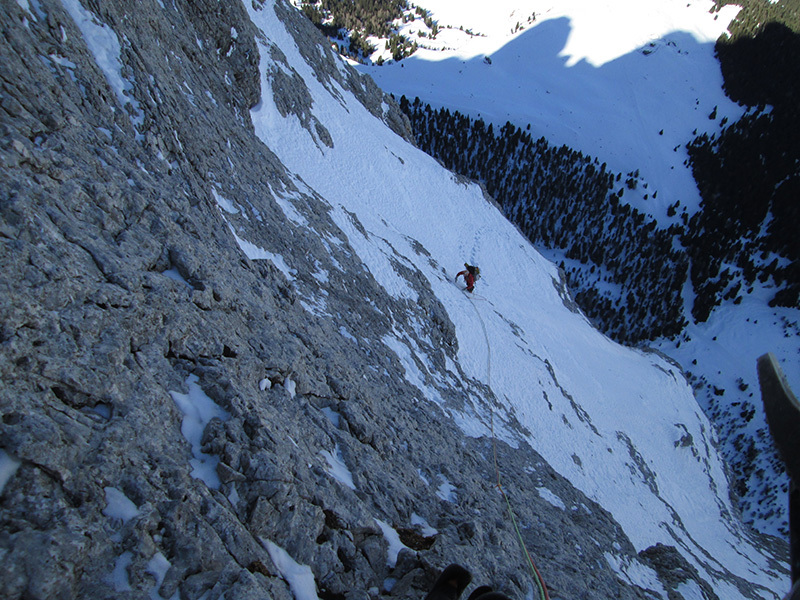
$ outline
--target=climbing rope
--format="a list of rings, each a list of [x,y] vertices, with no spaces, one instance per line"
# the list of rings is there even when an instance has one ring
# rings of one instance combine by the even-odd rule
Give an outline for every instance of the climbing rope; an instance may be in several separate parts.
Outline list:
[[[494,429],[494,403],[490,402],[490,424],[492,440],[494,465],[497,478],[496,486],[505,501],[511,521],[537,587],[539,600],[550,600],[547,588],[543,579],[531,556],[523,539],[510,501],[503,488],[497,455],[497,441]],[[492,363],[491,346],[485,323],[480,312],[470,297],[470,302],[481,324],[487,349],[487,386],[491,392],[491,373]]]

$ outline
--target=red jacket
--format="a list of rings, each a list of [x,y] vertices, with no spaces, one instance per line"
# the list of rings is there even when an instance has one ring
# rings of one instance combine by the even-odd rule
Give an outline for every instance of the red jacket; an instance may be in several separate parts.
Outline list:
[[[466,290],[470,291],[474,288],[475,280],[473,273],[470,270],[466,269],[456,274],[456,281],[459,276],[463,276],[465,280],[467,286]]]

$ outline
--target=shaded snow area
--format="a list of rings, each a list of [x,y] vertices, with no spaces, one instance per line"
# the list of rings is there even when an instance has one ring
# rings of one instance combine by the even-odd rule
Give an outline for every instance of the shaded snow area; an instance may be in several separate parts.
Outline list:
[[[395,567],[399,553],[403,548],[407,548],[401,541],[397,531],[387,523],[379,519],[375,519],[376,524],[379,526],[388,544],[388,551],[387,564],[391,567]]]
[[[772,446],[762,402],[756,366],[756,358],[768,352],[775,354],[793,390],[800,390],[800,362],[798,358],[798,310],[767,306],[774,290],[761,288],[743,299],[737,306],[729,302],[714,311],[706,323],[690,325],[678,342],[663,340],[656,347],[686,367],[697,390],[697,399],[706,412],[713,415],[717,426],[734,433],[719,441],[721,449],[726,456],[747,456],[753,458],[748,480],[749,489],[761,490],[761,481],[777,482],[776,489],[787,492],[789,481],[776,453],[757,451],[765,446]],[[752,516],[756,529],[778,536],[779,527],[788,531],[788,505],[784,495],[777,498],[754,498],[749,500],[756,510]]]
[[[299,564],[282,548],[270,541],[263,541],[270,557],[283,578],[288,584],[291,590],[295,600],[319,600],[316,587],[314,576],[310,568],[306,565]]]
[[[215,468],[219,462],[219,457],[207,454],[202,449],[202,438],[203,432],[212,419],[216,418],[223,421],[228,419],[229,415],[210,398],[205,393],[198,384],[198,376],[190,375],[186,381],[189,391],[185,394],[178,392],[171,392],[172,397],[176,404],[183,414],[181,429],[182,433],[191,446],[193,458],[189,461],[193,468],[192,476],[203,481],[211,488],[217,489],[221,484]]]
[[[474,397],[459,408],[447,406],[440,392],[458,373],[435,371],[433,357],[401,331],[383,340],[403,363],[408,383],[419,388],[421,399],[439,405],[472,437],[490,436],[488,411],[479,407],[493,406],[494,434],[512,446],[527,442],[559,473],[610,513],[639,551],[659,543],[675,546],[722,599],[745,598],[723,573],[730,573],[773,591],[786,585],[766,554],[754,545],[731,504],[723,463],[716,451],[713,432],[679,367],[655,353],[621,347],[597,332],[572,306],[555,266],[543,258],[484,196],[478,186],[464,183],[388,129],[348,93],[330,81],[323,84],[272,10],[258,10],[246,3],[251,18],[284,53],[287,65],[307,83],[314,117],[331,137],[327,144],[303,116],[281,116],[269,87],[274,66],[266,40],[261,39],[262,99],[250,113],[258,136],[276,152],[283,164],[329,204],[332,217],[375,280],[394,298],[416,301],[412,275],[429,285],[456,327],[458,367],[475,383]],[[697,76],[692,66],[711,59],[710,32],[675,35],[676,45],[661,44],[655,54],[636,56],[633,71],[610,55],[587,60],[586,47],[571,37],[584,29],[562,17],[550,20],[493,50],[499,59],[489,67],[465,56],[422,56],[403,64],[410,79],[444,61],[466,60],[464,68],[492,68],[509,78],[522,63],[517,54],[531,57],[530,66],[545,78],[536,94],[509,98],[511,105],[535,104],[553,86],[566,86],[574,73],[613,69],[624,79],[647,78],[645,62],[680,57],[688,78]],[[640,565],[616,564],[611,553],[607,560],[626,579],[659,590],[654,574]],[[453,278],[465,262],[480,265],[483,275],[473,295],[465,294]],[[330,475],[349,487],[348,470],[335,448],[324,456]],[[443,474],[431,482],[442,499],[458,502],[458,493]],[[560,509],[564,503],[546,488],[529,489]],[[442,77],[452,77],[449,87],[463,94],[470,79],[461,84],[453,71],[441,71]],[[541,117],[541,123],[559,123],[567,130],[558,108]],[[587,137],[580,129],[590,121],[574,120],[574,140]],[[658,122],[644,123],[633,113],[637,127],[658,132]],[[664,125],[686,119],[684,115],[661,114]],[[598,98],[593,89],[575,91],[586,100]],[[557,63],[562,80],[545,81]],[[528,45],[545,35],[545,52]],[[660,164],[646,175],[655,182],[662,175]],[[697,119],[705,119],[711,107],[697,108]],[[497,102],[498,118],[507,119],[503,102]],[[286,580],[295,580],[293,565],[287,564]],[[295,592],[298,600],[311,595],[311,591]],[[418,334],[424,339],[426,325],[420,324]],[[588,102],[583,117],[592,114]],[[244,252],[251,250],[236,239]]]
[[[141,125],[144,119],[140,106],[132,94],[133,83],[123,75],[122,69],[121,50],[119,39],[113,29],[98,20],[94,14],[84,9],[78,0],[62,0],[63,5],[80,29],[86,43],[107,80],[109,85],[116,95],[121,106],[130,106],[130,117],[133,125]],[[138,134],[136,139],[144,139]]]
[[[326,461],[329,467],[328,471],[331,476],[342,484],[351,489],[356,490],[354,483],[352,474],[346,465],[342,456],[340,448],[336,445],[333,452],[323,451],[322,454]]]
[[[8,453],[4,450],[0,449],[0,494],[8,481],[14,474],[19,467],[20,461]]]

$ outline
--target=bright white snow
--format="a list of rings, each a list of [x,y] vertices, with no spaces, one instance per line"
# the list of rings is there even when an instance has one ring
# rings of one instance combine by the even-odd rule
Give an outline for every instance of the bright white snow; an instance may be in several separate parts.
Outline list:
[[[398,532],[389,524],[381,520],[376,518],[375,521],[381,529],[388,546],[388,551],[387,564],[390,568],[394,568],[396,565],[399,552],[404,548],[408,548],[401,541]]]
[[[539,254],[482,194],[477,186],[459,183],[448,171],[390,131],[347,93],[342,103],[318,82],[268,2],[262,11],[244,3],[253,20],[281,50],[309,87],[314,113],[333,137],[333,149],[319,145],[294,115],[283,119],[275,108],[267,76],[269,49],[262,48],[262,102],[251,112],[257,133],[289,168],[331,205],[331,214],[375,279],[397,298],[411,288],[391,266],[394,250],[423,275],[455,324],[459,347],[458,361],[468,377],[489,383],[495,397],[478,400],[485,405],[499,403],[498,419],[511,410],[532,435],[527,441],[564,477],[610,512],[639,551],[659,542],[676,546],[716,589],[721,598],[738,599],[742,595],[715,575],[723,569],[773,590],[783,590],[786,580],[772,570],[767,556],[750,544],[744,529],[733,516],[723,466],[712,444],[710,426],[678,369],[655,354],[624,348],[610,341],[564,304],[557,269]],[[558,44],[549,49],[550,63],[566,73],[575,68],[597,69],[587,62],[568,67],[558,57],[570,33],[564,18],[543,23]],[[452,281],[464,261],[480,265],[484,276],[475,289],[482,299],[467,297]],[[431,362],[421,349],[406,340],[384,338],[401,355],[415,354],[423,366]],[[487,428],[479,414],[460,413],[461,424],[471,431]],[[408,384],[419,387],[423,398],[431,400],[422,373],[407,369]],[[409,240],[417,240],[434,258],[435,264],[415,252]],[[694,447],[675,446],[676,439],[688,431]],[[520,435],[509,428],[497,435],[513,444]],[[365,237],[353,225],[349,213],[355,214],[369,235]],[[678,49],[635,57],[634,64]],[[703,58],[699,56],[685,62],[688,69]],[[699,50],[693,39],[685,47]],[[530,59],[541,60],[528,48]]]
[[[239,247],[248,258],[252,260],[270,260],[283,274],[289,281],[295,280],[297,274],[295,270],[290,268],[282,256],[268,251],[239,236],[229,223],[229,227]]]
[[[433,18],[456,29],[443,29],[437,38],[444,50],[423,49],[399,63],[357,68],[370,75],[384,89],[398,96],[418,97],[436,107],[445,107],[499,126],[508,121],[524,129],[529,123],[533,139],[543,136],[553,145],[563,144],[605,161],[612,171],[624,173],[639,169],[643,180],[659,195],[640,208],[665,221],[667,206],[678,200],[693,213],[701,200],[686,161],[685,144],[694,137],[693,131],[714,130],[717,124],[707,118],[717,106],[717,119],[735,119],[744,112],[723,94],[721,73],[713,52],[713,44],[736,15],[739,7],[728,6],[718,13],[710,13],[713,3],[709,0],[559,0],[500,0],[488,10],[484,3],[453,0],[425,0],[419,4],[429,10]],[[459,26],[484,35],[465,37]],[[626,193],[624,200],[640,205],[644,202]],[[512,30],[519,21],[525,28],[515,34]],[[527,20],[534,13],[537,19],[529,24]]]
[[[126,551],[117,558],[112,572],[107,576],[106,581],[113,587],[116,592],[124,592],[132,590],[129,580],[127,568],[131,565],[133,558],[132,552]]]
[[[317,594],[314,576],[310,568],[306,565],[299,564],[282,548],[268,540],[262,540],[262,544],[264,545],[268,552],[272,561],[285,581],[287,582],[294,596],[295,600],[319,600]]]
[[[93,13],[84,8],[78,0],[62,0],[62,4],[79,28],[88,47],[121,105],[131,104],[133,111],[131,120],[138,139],[144,139],[135,127],[143,123],[143,114],[138,102],[130,92],[133,88],[132,84],[122,73],[121,45],[117,36],[113,29],[100,21]]]
[[[436,496],[442,500],[448,502],[455,503],[457,499],[456,487],[452,484],[449,481],[444,475],[440,474],[438,476],[440,483],[436,491]]]
[[[112,487],[105,487],[106,507],[102,513],[113,520],[118,520],[124,523],[140,514],[138,507],[119,489]]]
[[[541,498],[545,500],[553,506],[562,510],[566,510],[566,506],[563,501],[559,497],[546,487],[537,487],[536,490]]]
[[[353,479],[352,474],[346,465],[342,456],[341,451],[337,443],[332,451],[322,451],[322,454],[328,464],[327,472],[335,479],[347,487],[354,490],[356,489]]]
[[[218,489],[221,484],[215,468],[219,462],[219,457],[202,452],[202,436],[206,426],[214,417],[224,421],[229,418],[228,413],[207,396],[198,384],[199,378],[193,374],[185,380],[189,390],[186,394],[174,391],[169,392],[178,407],[184,415],[182,421],[181,432],[191,445],[193,458],[189,461],[193,468],[192,476],[202,480],[211,488]]]
[[[154,577],[155,583],[149,592],[149,596],[151,600],[163,600],[163,597],[160,595],[159,590],[171,566],[167,558],[161,552],[155,553],[147,564],[147,572]],[[180,594],[176,591],[170,600],[178,600]]]
[[[419,527],[421,535],[430,537],[437,534],[438,532],[435,528],[431,527],[429,523],[426,520],[415,513],[412,513],[411,522],[412,525]]]
[[[597,158],[613,172],[625,174],[639,171],[642,184],[634,191],[624,188],[623,201],[654,217],[664,228],[680,220],[683,209],[689,217],[699,208],[701,198],[688,164],[685,146],[701,132],[717,133],[724,118],[733,123],[744,111],[728,99],[722,90],[722,75],[712,47],[740,10],[731,4],[718,11],[711,0],[500,0],[489,8],[482,2],[457,0],[423,0],[418,4],[429,11],[441,30],[436,39],[419,38],[422,49],[400,63],[356,67],[372,76],[384,90],[413,99],[417,96],[435,108],[444,107],[499,126],[508,121],[524,130],[529,123],[532,138],[545,137],[551,145],[563,144]],[[703,375],[712,387],[727,390],[723,406],[751,402],[758,409],[755,419],[736,433],[753,433],[765,424],[755,370],[756,358],[769,350],[777,355],[793,389],[800,389],[800,363],[797,359],[798,337],[798,310],[767,308],[775,289],[758,290],[738,307],[729,301],[703,324],[688,327],[689,341],[663,341],[658,348],[693,372]],[[755,471],[785,481],[785,476],[776,474],[767,456],[759,456]],[[412,38],[429,29],[418,19],[403,26],[403,32]],[[756,517],[756,527],[777,536],[780,522]],[[566,259],[561,251],[546,252],[556,262]],[[668,207],[679,200],[681,208],[669,218]]]
[[[668,600],[668,595],[657,575],[653,569],[637,561],[630,561],[626,558],[619,557],[609,552],[605,552],[604,556],[609,566],[620,575],[621,579],[625,580],[632,584],[648,590],[652,590],[658,593],[660,598],[664,600]]]

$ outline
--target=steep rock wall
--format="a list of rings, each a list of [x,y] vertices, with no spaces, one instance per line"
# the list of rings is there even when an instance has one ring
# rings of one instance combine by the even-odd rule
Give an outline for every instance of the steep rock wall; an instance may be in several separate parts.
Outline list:
[[[291,173],[253,133],[249,113],[265,89],[325,147],[332,143],[310,108],[301,76],[282,67],[280,47],[271,46],[275,68],[269,81],[258,81],[256,31],[238,2],[136,2],[2,0],[0,259],[5,269],[0,282],[0,438],[3,484],[0,490],[1,596],[9,598],[131,597],[292,598],[283,550],[312,573],[320,598],[421,597],[441,567],[457,560],[474,570],[476,583],[490,583],[519,599],[532,592],[519,546],[495,483],[492,440],[467,438],[439,407],[420,399],[397,356],[380,340],[394,330],[403,330],[434,359],[434,370],[457,358],[453,325],[423,278],[397,257],[396,268],[420,299],[414,303],[391,296],[374,280],[329,215],[327,202]],[[505,481],[528,543],[556,598],[649,598],[642,581],[622,578],[604,557],[608,547],[638,566],[635,550],[606,512],[568,484],[527,446],[498,445]],[[255,3],[280,15],[320,81],[349,91],[397,133],[408,137],[407,122],[374,85],[337,61],[313,28],[285,3]],[[655,548],[647,557],[668,588],[694,577]],[[435,382],[445,403],[464,406],[479,381]],[[543,487],[556,493],[568,510],[526,490]],[[395,556],[394,531],[407,548]],[[450,483],[458,486],[458,497],[446,494]]]

